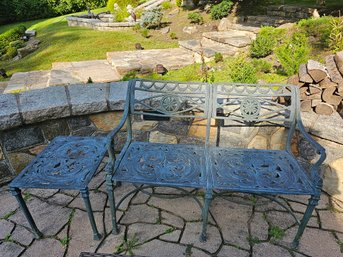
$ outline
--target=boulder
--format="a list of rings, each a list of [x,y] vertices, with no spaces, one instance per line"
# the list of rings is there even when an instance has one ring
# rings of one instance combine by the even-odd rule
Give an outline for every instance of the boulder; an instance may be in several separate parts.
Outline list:
[[[184,33],[193,34],[198,32],[198,30],[196,26],[187,26],[183,28],[183,31]]]

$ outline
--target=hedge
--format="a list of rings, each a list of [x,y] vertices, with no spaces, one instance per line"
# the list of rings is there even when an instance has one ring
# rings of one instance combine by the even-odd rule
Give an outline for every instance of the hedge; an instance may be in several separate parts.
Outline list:
[[[80,11],[86,10],[88,5],[92,9],[105,6],[107,0],[0,0],[0,24],[4,24],[13,22],[37,19],[50,17],[72,13]]]

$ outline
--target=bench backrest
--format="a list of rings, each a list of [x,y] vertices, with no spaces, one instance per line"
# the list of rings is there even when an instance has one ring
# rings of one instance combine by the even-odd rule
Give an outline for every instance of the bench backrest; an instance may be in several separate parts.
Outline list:
[[[192,83],[186,82],[160,81],[142,80],[138,79],[130,82],[130,110],[131,114],[146,115],[158,117],[197,118],[202,118],[207,120],[206,144],[208,144],[211,122],[211,120],[222,120],[222,125],[235,126],[281,126],[290,128],[288,138],[292,136],[295,125],[296,114],[298,111],[298,93],[295,86],[274,84],[270,85],[242,84],[235,83],[225,84]]]
[[[209,112],[210,88],[206,83],[194,83],[182,82],[162,81],[136,80],[130,82],[130,108],[131,114],[156,116],[157,117],[174,117],[193,118],[195,117],[194,112],[198,112],[202,118],[209,118]]]

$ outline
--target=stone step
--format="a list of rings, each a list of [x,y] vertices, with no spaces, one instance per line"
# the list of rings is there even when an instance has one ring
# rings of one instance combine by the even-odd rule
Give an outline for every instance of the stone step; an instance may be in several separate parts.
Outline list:
[[[87,83],[88,79],[91,78],[92,82],[97,83],[117,81],[121,79],[121,77],[106,60],[90,60],[92,61],[70,62],[56,62],[52,64],[52,68],[50,76],[48,83],[48,86],[66,85],[71,84],[83,83]]]
[[[251,44],[254,39],[256,38],[256,34],[252,32],[244,31],[233,30],[230,30],[226,31],[222,31],[216,32],[218,31],[212,32],[207,32],[203,33],[203,37],[219,43],[226,44],[234,47],[241,48],[245,47]]]
[[[235,30],[252,32],[256,34],[259,32],[260,28],[259,26],[249,26],[242,24],[236,23],[227,18],[222,18],[218,26],[218,30],[220,31],[224,31]]]
[[[169,70],[179,69],[180,68],[194,63],[193,54],[185,49],[179,48],[171,48],[169,49],[160,49],[144,50],[112,52],[107,52],[107,58],[119,74],[123,75],[129,72],[134,71],[141,73],[146,73],[150,72],[154,70],[157,64],[161,64]]]
[[[166,1],[167,0],[151,0],[149,1],[148,1],[136,7],[135,10],[143,9],[148,10],[152,9],[158,6],[162,3]]]
[[[230,46],[230,45],[221,44],[205,38],[204,37],[201,41],[199,40],[187,40],[179,41],[179,46],[185,49],[192,51],[197,54],[199,55],[203,54],[204,57],[210,59],[214,57],[216,53],[220,53],[224,56],[231,56],[238,52],[239,50],[238,48]]]
[[[247,26],[272,26],[276,27],[286,23],[291,23],[295,22],[299,20],[299,18],[288,18],[273,16],[261,15],[257,15],[259,16],[237,16],[236,19],[236,23]]]
[[[50,74],[50,70],[36,70],[38,71],[22,72],[18,72],[13,74],[5,90],[4,89],[4,93],[8,93],[27,90],[44,88],[47,87]]]

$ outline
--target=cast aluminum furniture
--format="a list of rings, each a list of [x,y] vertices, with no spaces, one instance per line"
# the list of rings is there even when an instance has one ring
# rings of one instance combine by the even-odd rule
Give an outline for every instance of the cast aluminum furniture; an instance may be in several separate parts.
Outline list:
[[[288,194],[295,195],[309,195],[309,201],[306,211],[301,221],[297,220],[299,227],[292,246],[296,248],[314,209],[320,198],[322,183],[322,179],[319,173],[319,169],[326,156],[324,148],[314,141],[305,130],[300,117],[300,105],[298,87],[289,85],[212,84],[202,83],[188,83],[164,81],[130,80],[129,85],[126,104],[122,119],[117,128],[108,135],[108,143],[109,161],[106,167],[106,181],[112,215],[113,233],[119,233],[116,216],[116,212],[122,200],[116,203],[113,188],[119,182],[127,182],[135,184],[137,188],[143,189],[149,186],[164,186],[169,187],[203,189],[205,193],[202,215],[203,222],[200,240],[205,241],[210,203],[214,195],[219,191],[240,192],[249,193],[270,198],[276,195]],[[171,118],[202,119],[206,120],[206,139],[204,145],[176,144],[166,144],[137,141],[132,135],[132,122],[136,116],[150,117],[158,120]],[[213,120],[222,127],[263,126],[276,126],[285,127],[287,131],[285,149],[281,150],[249,149],[225,147],[218,144],[220,137],[211,142],[210,138]],[[312,147],[318,156],[316,160],[303,158],[298,160],[292,152],[291,146],[292,138],[298,134],[302,136],[302,140]],[[116,142],[115,137],[126,124],[127,140],[119,154],[115,155]],[[282,99],[286,101],[277,101]]]
[[[21,188],[59,189],[68,190],[80,190],[82,196],[86,207],[93,232],[94,239],[99,240],[101,237],[97,229],[89,198],[88,184],[94,175],[106,152],[106,137],[87,137],[65,136],[59,136],[52,140],[50,144],[39,154],[29,164],[9,185],[10,190],[17,200],[25,216],[29,223],[36,238],[40,238],[44,235],[38,229],[32,216],[21,194]]]

